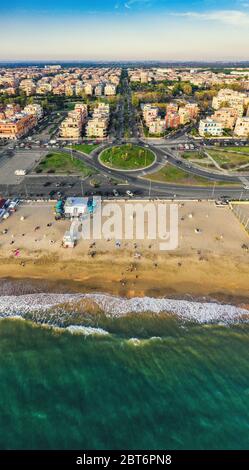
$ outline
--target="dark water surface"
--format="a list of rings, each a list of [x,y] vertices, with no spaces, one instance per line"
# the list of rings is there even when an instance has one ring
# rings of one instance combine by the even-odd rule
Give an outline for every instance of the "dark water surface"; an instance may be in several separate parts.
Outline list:
[[[156,317],[146,316],[123,318],[107,325],[110,334],[105,336],[74,334],[60,330],[46,328],[24,320],[4,319],[0,320],[0,449],[7,449],[235,449],[249,449],[249,324],[229,326],[185,324],[169,316]]]

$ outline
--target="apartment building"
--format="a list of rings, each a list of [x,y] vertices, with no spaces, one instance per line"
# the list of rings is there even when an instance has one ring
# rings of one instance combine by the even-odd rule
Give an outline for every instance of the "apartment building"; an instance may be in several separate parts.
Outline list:
[[[19,85],[20,90],[21,90],[28,96],[35,94],[36,90],[36,86],[32,79],[25,79],[21,81]]]
[[[178,111],[178,104],[174,103],[170,103],[168,104],[167,104],[166,108],[166,112],[169,113],[177,113]]]
[[[246,117],[239,117],[236,122],[234,133],[236,136],[241,137],[249,138],[249,118],[248,116]]]
[[[0,120],[0,139],[4,139],[15,140],[24,136],[37,124],[36,116],[22,113],[19,113],[12,117]]]
[[[206,135],[215,136],[222,136],[223,134],[223,127],[221,123],[211,118],[208,118],[200,120],[199,128],[199,132],[200,136],[205,137]]]
[[[92,96],[93,94],[93,85],[90,83],[86,83],[84,86],[84,91],[86,95]]]
[[[150,123],[158,117],[158,108],[149,104],[147,104],[143,106],[143,118],[147,127],[149,127]]]
[[[95,87],[94,94],[95,92],[95,96],[101,96],[103,95],[103,91],[104,89],[103,84],[97,84]]]
[[[37,83],[36,90],[36,94],[46,95],[52,91],[52,87],[51,83],[46,82],[42,81],[40,81]]]
[[[77,140],[81,138],[83,126],[85,124],[87,116],[87,105],[83,103],[76,103],[74,110],[69,112],[67,118],[64,119],[60,126],[59,130],[59,134],[61,138],[68,140]]]
[[[151,134],[160,135],[164,133],[165,129],[165,120],[160,118],[156,118],[155,120],[150,123],[149,128],[149,133]]]
[[[92,119],[89,120],[86,127],[86,134],[88,138],[103,138],[107,137],[107,133],[109,121],[110,112],[110,108],[109,104],[101,103],[100,102],[96,108],[95,108],[93,112]]]
[[[40,120],[43,116],[43,109],[41,105],[33,103],[34,104],[30,104],[25,107],[24,110],[25,113],[28,114],[36,116],[37,120]]]
[[[190,122],[190,116],[188,110],[187,111],[186,107],[180,107],[178,111],[178,112],[180,119],[180,123],[181,125],[185,125]]]
[[[82,95],[82,94],[84,90],[83,82],[79,80],[79,81],[76,82],[75,87],[75,94],[78,96]]]
[[[238,112],[239,115],[243,116],[244,108],[244,107],[248,106],[249,102],[249,98],[247,94],[236,91],[226,88],[227,89],[222,89],[219,91],[217,96],[213,98],[212,105],[212,107],[217,111],[220,107],[224,107],[225,102],[226,103],[226,107],[230,107],[235,108]]]
[[[187,103],[185,106],[185,108],[189,114],[190,120],[194,120],[197,119],[200,111],[200,109],[198,105],[194,103]]]
[[[111,83],[107,83],[105,86],[104,90],[104,94],[107,96],[112,96],[116,95],[116,85]]]
[[[108,120],[103,118],[101,119],[97,118],[93,118],[88,121],[86,128],[86,134],[88,138],[104,138],[107,136]]]
[[[221,123],[224,128],[224,129],[228,129],[233,130],[237,119],[238,117],[238,113],[236,109],[235,108],[223,107],[218,110],[217,109],[213,115],[212,114],[212,119]]]
[[[4,116],[5,118],[9,118],[14,117],[17,113],[21,113],[21,108],[19,104],[11,103],[13,104],[7,104],[5,108],[4,110],[3,108]]]
[[[165,119],[165,125],[166,129],[177,129],[180,125],[180,117],[178,113],[176,112],[167,112]]]

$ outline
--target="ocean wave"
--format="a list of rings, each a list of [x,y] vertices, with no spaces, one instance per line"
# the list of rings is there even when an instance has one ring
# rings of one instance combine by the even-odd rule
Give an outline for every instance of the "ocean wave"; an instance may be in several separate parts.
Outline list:
[[[69,318],[73,313],[74,309],[80,309],[82,304],[82,310],[86,313],[91,306],[96,308],[110,318],[123,317],[129,314],[139,314],[146,313],[155,314],[166,313],[171,314],[185,321],[189,321],[202,324],[213,323],[223,324],[249,321],[249,310],[232,305],[227,305],[215,302],[206,302],[162,298],[142,297],[135,297],[130,299],[117,297],[106,294],[56,294],[41,293],[37,294],[23,295],[13,296],[0,296],[0,317],[12,317],[16,315],[24,317],[28,314],[36,313],[57,312],[58,326],[61,326],[60,320],[65,312]],[[43,318],[40,314],[39,321],[49,322],[53,321],[52,315],[46,315]],[[74,332],[77,326],[68,327]]]
[[[72,334],[81,334],[85,336],[94,335],[98,335],[102,336],[109,335],[109,332],[101,328],[90,327],[78,325],[71,325],[67,327],[64,329]]]

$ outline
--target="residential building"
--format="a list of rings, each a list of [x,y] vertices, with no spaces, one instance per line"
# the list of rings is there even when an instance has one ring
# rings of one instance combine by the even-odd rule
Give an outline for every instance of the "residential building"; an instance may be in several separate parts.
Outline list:
[[[238,112],[235,108],[223,107],[218,110],[217,109],[211,118],[219,122],[223,125],[224,129],[228,129],[233,130],[238,116]]]
[[[200,120],[199,128],[199,132],[200,136],[205,137],[206,135],[215,136],[222,136],[223,134],[223,127],[221,123],[211,118],[208,118]]]
[[[177,113],[178,111],[178,104],[174,103],[170,103],[168,104],[167,104],[166,108],[166,112],[169,113]]]
[[[35,94],[36,90],[36,87],[34,81],[30,79],[25,79],[21,81],[19,85],[20,90],[21,90],[28,96]]]
[[[43,116],[43,109],[41,105],[33,103],[28,105],[24,108],[24,112],[27,114],[30,114],[36,116],[37,120],[40,120]]]
[[[83,126],[85,124],[87,117],[87,105],[83,103],[76,103],[74,110],[69,112],[67,118],[64,119],[60,126],[59,131],[60,137],[64,139],[71,140],[77,140],[81,138]]]
[[[88,138],[105,138],[107,135],[108,122],[107,119],[102,118],[102,119],[97,118],[93,118],[88,121],[86,128],[86,134]]]
[[[0,139],[5,139],[16,140],[24,136],[37,124],[37,120],[35,116],[30,114],[19,113],[14,116],[10,118],[7,118],[0,120]]]
[[[107,83],[105,86],[104,90],[104,94],[107,96],[114,96],[116,93],[116,85],[111,83]]]
[[[150,127],[149,126],[149,124],[158,117],[158,108],[149,104],[145,104],[143,107],[143,118],[145,122],[146,126]]]
[[[154,134],[159,135],[164,133],[165,129],[165,120],[160,118],[156,118],[155,120],[150,123],[149,128],[149,132],[150,134]]]
[[[95,91],[95,96],[102,96],[103,94],[103,84],[98,84],[97,86],[96,84]]]
[[[244,108],[244,106],[248,106],[249,102],[249,98],[247,94],[236,91],[226,88],[227,89],[222,89],[219,91],[217,96],[213,98],[212,104],[213,108],[217,110],[221,107],[231,107],[236,109],[241,116],[243,116]]]
[[[197,119],[199,114],[200,110],[198,105],[194,103],[187,103],[185,106],[185,108],[189,114],[190,120],[194,120]]]
[[[178,113],[180,117],[180,123],[181,125],[185,125],[190,122],[190,116],[188,110],[187,111],[186,107],[180,107]]]
[[[93,87],[91,83],[88,83],[84,85],[84,90],[86,95],[92,96],[93,94]]]
[[[178,113],[176,112],[167,112],[165,119],[165,123],[166,129],[177,129],[180,125],[180,117]]]
[[[248,116],[246,117],[239,117],[236,122],[234,133],[236,136],[241,137],[249,138],[249,118]]]

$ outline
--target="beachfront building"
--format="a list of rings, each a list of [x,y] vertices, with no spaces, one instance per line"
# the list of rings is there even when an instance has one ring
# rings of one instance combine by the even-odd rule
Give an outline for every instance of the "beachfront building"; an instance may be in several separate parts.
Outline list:
[[[87,198],[81,197],[70,197],[66,199],[64,206],[64,211],[65,217],[71,218],[75,217],[79,217],[82,216],[87,213]]]
[[[234,133],[236,136],[245,138],[249,138],[249,117],[241,117],[237,119],[235,128]]]
[[[223,127],[221,123],[211,118],[208,118],[200,120],[199,128],[199,132],[200,136],[204,137],[207,136],[218,136],[218,137],[223,135]]]

